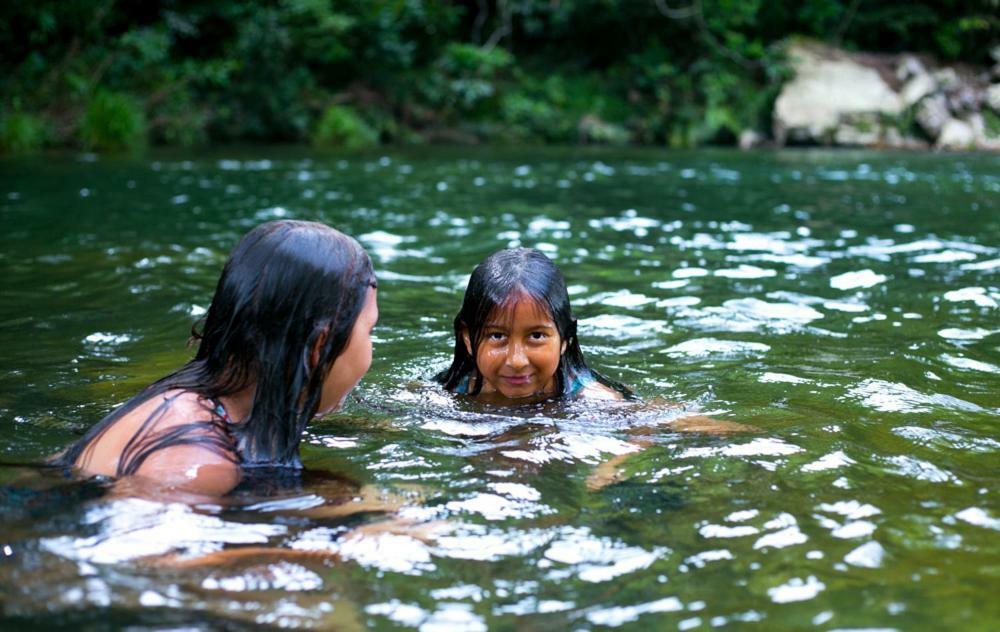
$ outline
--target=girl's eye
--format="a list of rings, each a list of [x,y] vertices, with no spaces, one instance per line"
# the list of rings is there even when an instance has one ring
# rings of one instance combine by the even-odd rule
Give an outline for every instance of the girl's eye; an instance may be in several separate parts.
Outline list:
[[[539,340],[544,340],[549,336],[543,332],[533,332],[529,335],[530,339],[538,341]]]
[[[487,334],[487,338],[491,341],[499,341],[504,339],[505,335],[500,332],[491,332]]]

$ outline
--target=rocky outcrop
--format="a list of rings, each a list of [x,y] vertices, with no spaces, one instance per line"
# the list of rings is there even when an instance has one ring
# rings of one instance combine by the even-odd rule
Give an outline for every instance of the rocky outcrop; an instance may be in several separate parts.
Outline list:
[[[881,147],[1000,150],[1000,46],[992,52],[997,64],[993,69],[975,72],[967,68],[943,66],[914,55],[879,55],[852,53],[809,41],[797,41],[790,44],[788,54],[795,75],[783,88],[774,106],[773,125],[775,140],[780,146],[787,143]]]

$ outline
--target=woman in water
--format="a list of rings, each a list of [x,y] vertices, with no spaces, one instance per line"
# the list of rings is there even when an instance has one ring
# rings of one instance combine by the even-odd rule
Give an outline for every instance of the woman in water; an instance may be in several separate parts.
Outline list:
[[[77,442],[52,460],[56,464],[71,467],[86,476],[131,477],[153,482],[158,486],[206,495],[222,495],[236,487],[246,469],[264,466],[299,468],[298,445],[311,418],[336,410],[371,365],[371,331],[377,320],[376,283],[370,258],[355,240],[327,226],[314,222],[276,221],[257,226],[239,241],[226,263],[206,317],[195,358],[176,371],[151,384],[96,424]]]
[[[461,309],[454,322],[455,334],[454,356],[450,368],[435,377],[447,390],[500,404],[554,397],[621,400],[630,394],[626,388],[602,376],[587,366],[577,335],[577,321],[572,315],[565,280],[559,268],[540,251],[528,247],[500,250],[489,256],[475,268],[470,278]]]

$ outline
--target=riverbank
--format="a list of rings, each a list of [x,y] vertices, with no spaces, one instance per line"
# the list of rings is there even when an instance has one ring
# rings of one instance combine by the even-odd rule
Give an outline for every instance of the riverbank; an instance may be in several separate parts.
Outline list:
[[[679,148],[771,144],[995,150],[1000,136],[1000,55],[995,38],[1000,17],[982,7],[942,8],[933,2],[888,0],[875,6],[848,0],[730,4],[719,0],[697,0],[685,8],[662,2],[480,2],[473,6],[439,0],[405,3],[383,0],[357,4],[333,2],[239,3],[223,0],[185,9],[154,9],[104,0],[93,2],[15,4],[0,11],[0,153],[23,153],[58,147],[110,153],[150,146],[205,147],[235,143],[291,144],[353,148],[383,145],[474,144],[632,145]]]

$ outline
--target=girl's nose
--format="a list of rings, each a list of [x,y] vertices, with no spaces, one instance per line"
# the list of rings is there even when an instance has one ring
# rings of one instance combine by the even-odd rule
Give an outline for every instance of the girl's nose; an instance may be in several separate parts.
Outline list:
[[[522,345],[514,343],[509,346],[506,361],[511,368],[520,369],[528,365],[528,360]]]

